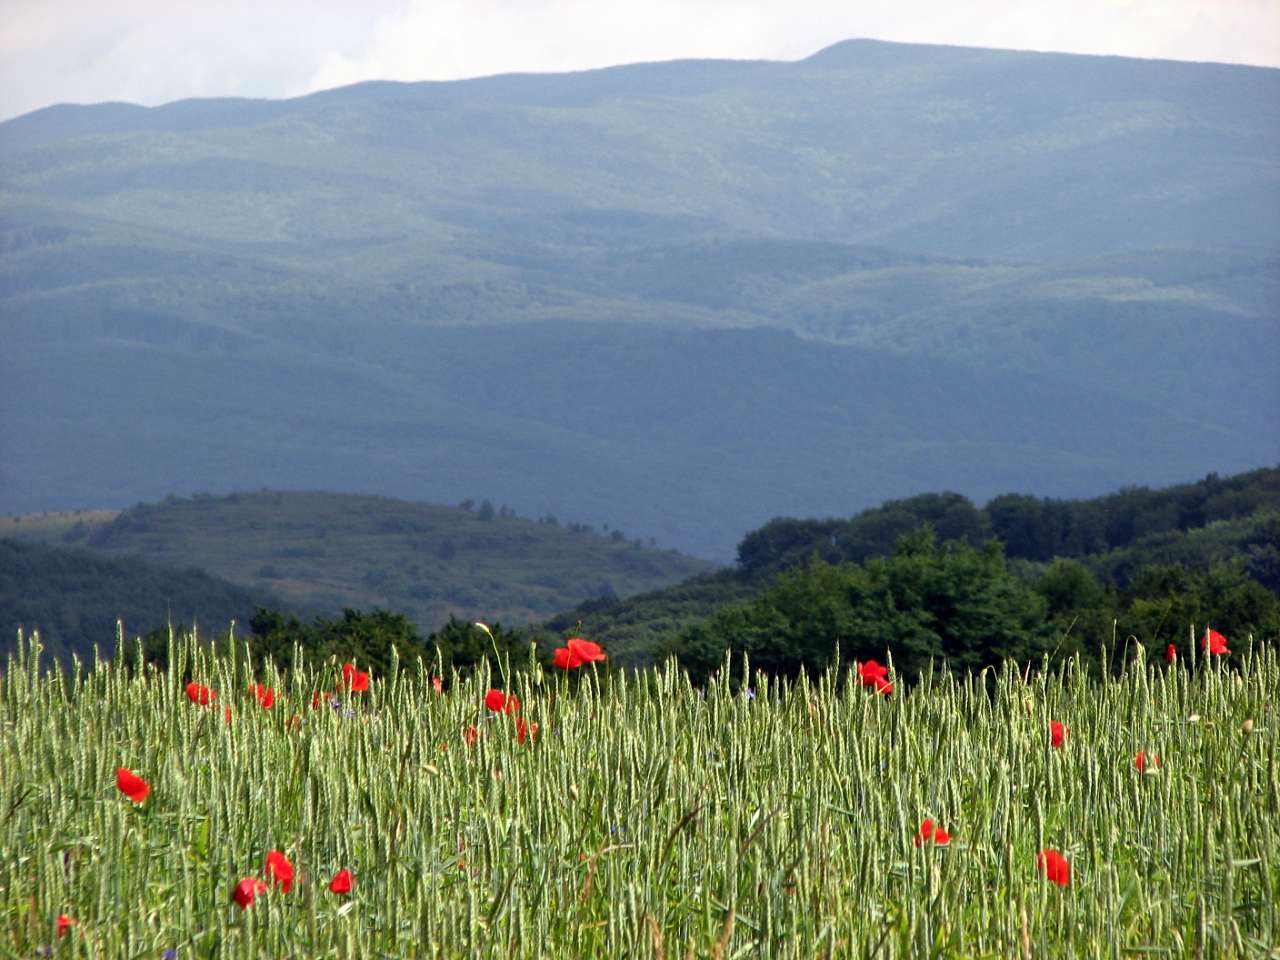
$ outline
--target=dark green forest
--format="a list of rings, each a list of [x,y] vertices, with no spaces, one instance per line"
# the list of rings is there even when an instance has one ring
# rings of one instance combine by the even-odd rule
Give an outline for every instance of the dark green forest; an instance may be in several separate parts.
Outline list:
[[[618,661],[641,663],[672,654],[698,675],[718,665],[729,648],[748,653],[760,667],[786,672],[826,665],[838,644],[845,658],[881,657],[890,649],[909,673],[934,656],[968,666],[1081,651],[1092,658],[1132,637],[1149,647],[1185,642],[1192,625],[1263,639],[1280,638],[1280,469],[1267,468],[1225,478],[1211,474],[1199,482],[1161,489],[1132,488],[1089,501],[1002,495],[980,508],[958,494],[942,493],[891,501],[850,518],[820,520],[776,519],[741,539],[736,568],[623,601],[586,603],[544,624],[552,636],[574,628],[610,640]]]
[[[71,653],[89,661],[95,643],[105,657],[114,649],[118,620],[123,622],[126,638],[142,634],[164,625],[195,625],[203,632],[223,631],[233,619],[246,624],[257,608],[278,606],[281,600],[267,591],[247,589],[195,568],[179,569],[136,558],[113,558],[82,550],[0,538],[0,657],[12,649],[18,629],[39,632],[47,652],[68,663]]]

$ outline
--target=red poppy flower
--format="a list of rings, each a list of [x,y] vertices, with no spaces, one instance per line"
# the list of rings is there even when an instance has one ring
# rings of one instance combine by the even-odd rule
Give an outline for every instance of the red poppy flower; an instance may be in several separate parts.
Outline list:
[[[232,708],[229,706],[225,706],[225,723],[229,725],[232,721]]]
[[[463,735],[464,742],[469,746],[473,745],[479,737],[479,731],[474,725],[470,725],[464,730]]]
[[[265,872],[268,878],[281,887],[282,892],[287,893],[291,891],[294,875],[293,865],[283,853],[273,850],[267,854],[265,865]]]
[[[1068,860],[1059,853],[1052,849],[1045,849],[1037,857],[1037,867],[1045,875],[1047,879],[1062,886],[1067,886],[1070,881],[1070,865]]]
[[[275,692],[273,688],[266,687],[260,684],[252,683],[249,689],[263,709],[269,709],[274,705],[275,699]]]
[[[443,694],[443,683],[442,678],[435,676],[431,677],[431,682],[434,692],[438,695]]]
[[[1061,722],[1054,720],[1049,723],[1051,743],[1054,748],[1061,748],[1068,728]]]
[[[141,804],[148,795],[150,787],[146,781],[132,772],[127,768],[121,767],[117,769],[116,784],[119,791],[124,794],[136,804]]]
[[[216,699],[216,693],[206,686],[197,684],[193,681],[186,684],[186,694],[191,702],[202,706],[206,706]]]
[[[600,646],[594,642],[575,637],[564,641],[568,650],[583,662],[594,662],[603,661],[608,658]]]
[[[247,909],[254,901],[256,895],[267,891],[267,885],[255,877],[246,877],[237,883],[233,891],[232,897],[242,910]]]
[[[517,743],[525,744],[526,739],[533,740],[537,739],[539,729],[539,725],[535,722],[526,724],[524,717],[516,717],[515,722]]]
[[[329,884],[329,889],[332,893],[341,895],[350,893],[352,889],[352,876],[349,869],[343,868],[336,873]]]
[[[497,689],[492,689],[487,692],[485,700],[486,707],[491,711],[512,714],[518,713],[521,708],[521,701],[514,694],[508,695]]]
[[[58,916],[56,922],[57,936],[60,938],[65,937],[68,932],[70,927],[76,923],[76,920],[64,914]]]
[[[1161,757],[1153,755],[1149,756],[1145,751],[1139,751],[1135,757],[1135,767],[1140,772],[1145,772],[1149,762],[1154,767],[1158,767],[1162,765]]]
[[[915,846],[920,847],[927,841],[932,840],[935,845],[948,845],[951,838],[949,833],[939,827],[935,827],[934,822],[927,817],[922,823],[914,839]]]
[[[932,819],[926,818],[922,822],[920,827],[914,839],[914,845],[918,848],[932,836],[934,827]]]
[[[873,687],[875,691],[884,695],[892,694],[892,683],[887,678],[888,668],[874,660],[871,660],[858,665],[858,671],[863,687]]]
[[[1222,655],[1230,652],[1227,646],[1227,638],[1220,633],[1212,629],[1206,629],[1205,635],[1202,639],[1202,648],[1212,655]]]
[[[360,671],[351,663],[344,663],[342,670],[344,687],[351,692],[360,692],[369,690],[369,674],[364,671]]]
[[[1171,665],[1175,663],[1177,659],[1177,649],[1175,644],[1171,643],[1166,646],[1165,656],[1166,662]]]
[[[566,645],[553,651],[553,666],[562,669],[576,669],[589,662],[603,661],[608,658],[601,648],[597,643],[576,637],[565,641]]]

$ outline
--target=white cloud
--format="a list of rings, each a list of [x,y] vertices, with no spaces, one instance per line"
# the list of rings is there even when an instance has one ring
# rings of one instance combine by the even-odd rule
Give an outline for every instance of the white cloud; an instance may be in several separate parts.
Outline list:
[[[843,38],[872,37],[889,40],[1280,65],[1280,4],[1273,0],[898,0],[893,4],[821,0],[411,0],[377,0],[363,5],[315,0],[226,0],[218,4],[176,4],[169,0],[0,0],[0,118],[56,102],[122,100],[152,104],[189,96],[289,96],[368,79],[450,79],[503,72],[576,70],[618,63],[690,57],[797,59]]]

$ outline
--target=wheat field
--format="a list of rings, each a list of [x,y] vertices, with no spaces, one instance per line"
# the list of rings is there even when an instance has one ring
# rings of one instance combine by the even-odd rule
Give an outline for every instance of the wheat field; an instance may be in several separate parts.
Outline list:
[[[1074,661],[1054,670],[1022,663],[972,678],[937,670],[885,697],[844,667],[792,682],[770,681],[736,660],[703,690],[673,667],[627,672],[504,664],[499,674],[439,678],[430,663],[401,663],[359,692],[339,662],[304,663],[283,677],[239,651],[173,637],[167,671],[141,665],[123,642],[113,657],[67,671],[39,660],[39,638],[22,636],[0,679],[0,954],[17,957],[298,957],[1280,957],[1280,761],[1275,714],[1280,668],[1275,651],[1242,643],[1229,657],[1208,657],[1188,641],[1176,663],[1148,662],[1137,647],[1120,674],[1099,682]],[[492,710],[491,688],[518,698],[519,708]],[[245,879],[253,900],[243,906],[232,897]]]

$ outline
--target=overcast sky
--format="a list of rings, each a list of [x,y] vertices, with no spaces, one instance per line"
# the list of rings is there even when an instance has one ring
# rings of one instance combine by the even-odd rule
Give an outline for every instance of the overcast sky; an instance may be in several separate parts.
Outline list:
[[[303,0],[0,0],[0,120],[54,103],[121,100],[151,105],[191,96],[287,97],[368,79],[451,79],[514,71],[566,71],[629,62],[691,57],[798,59],[839,40],[860,37],[900,41],[1122,55],[1280,66],[1280,0],[750,0],[367,0],[363,3]]]

